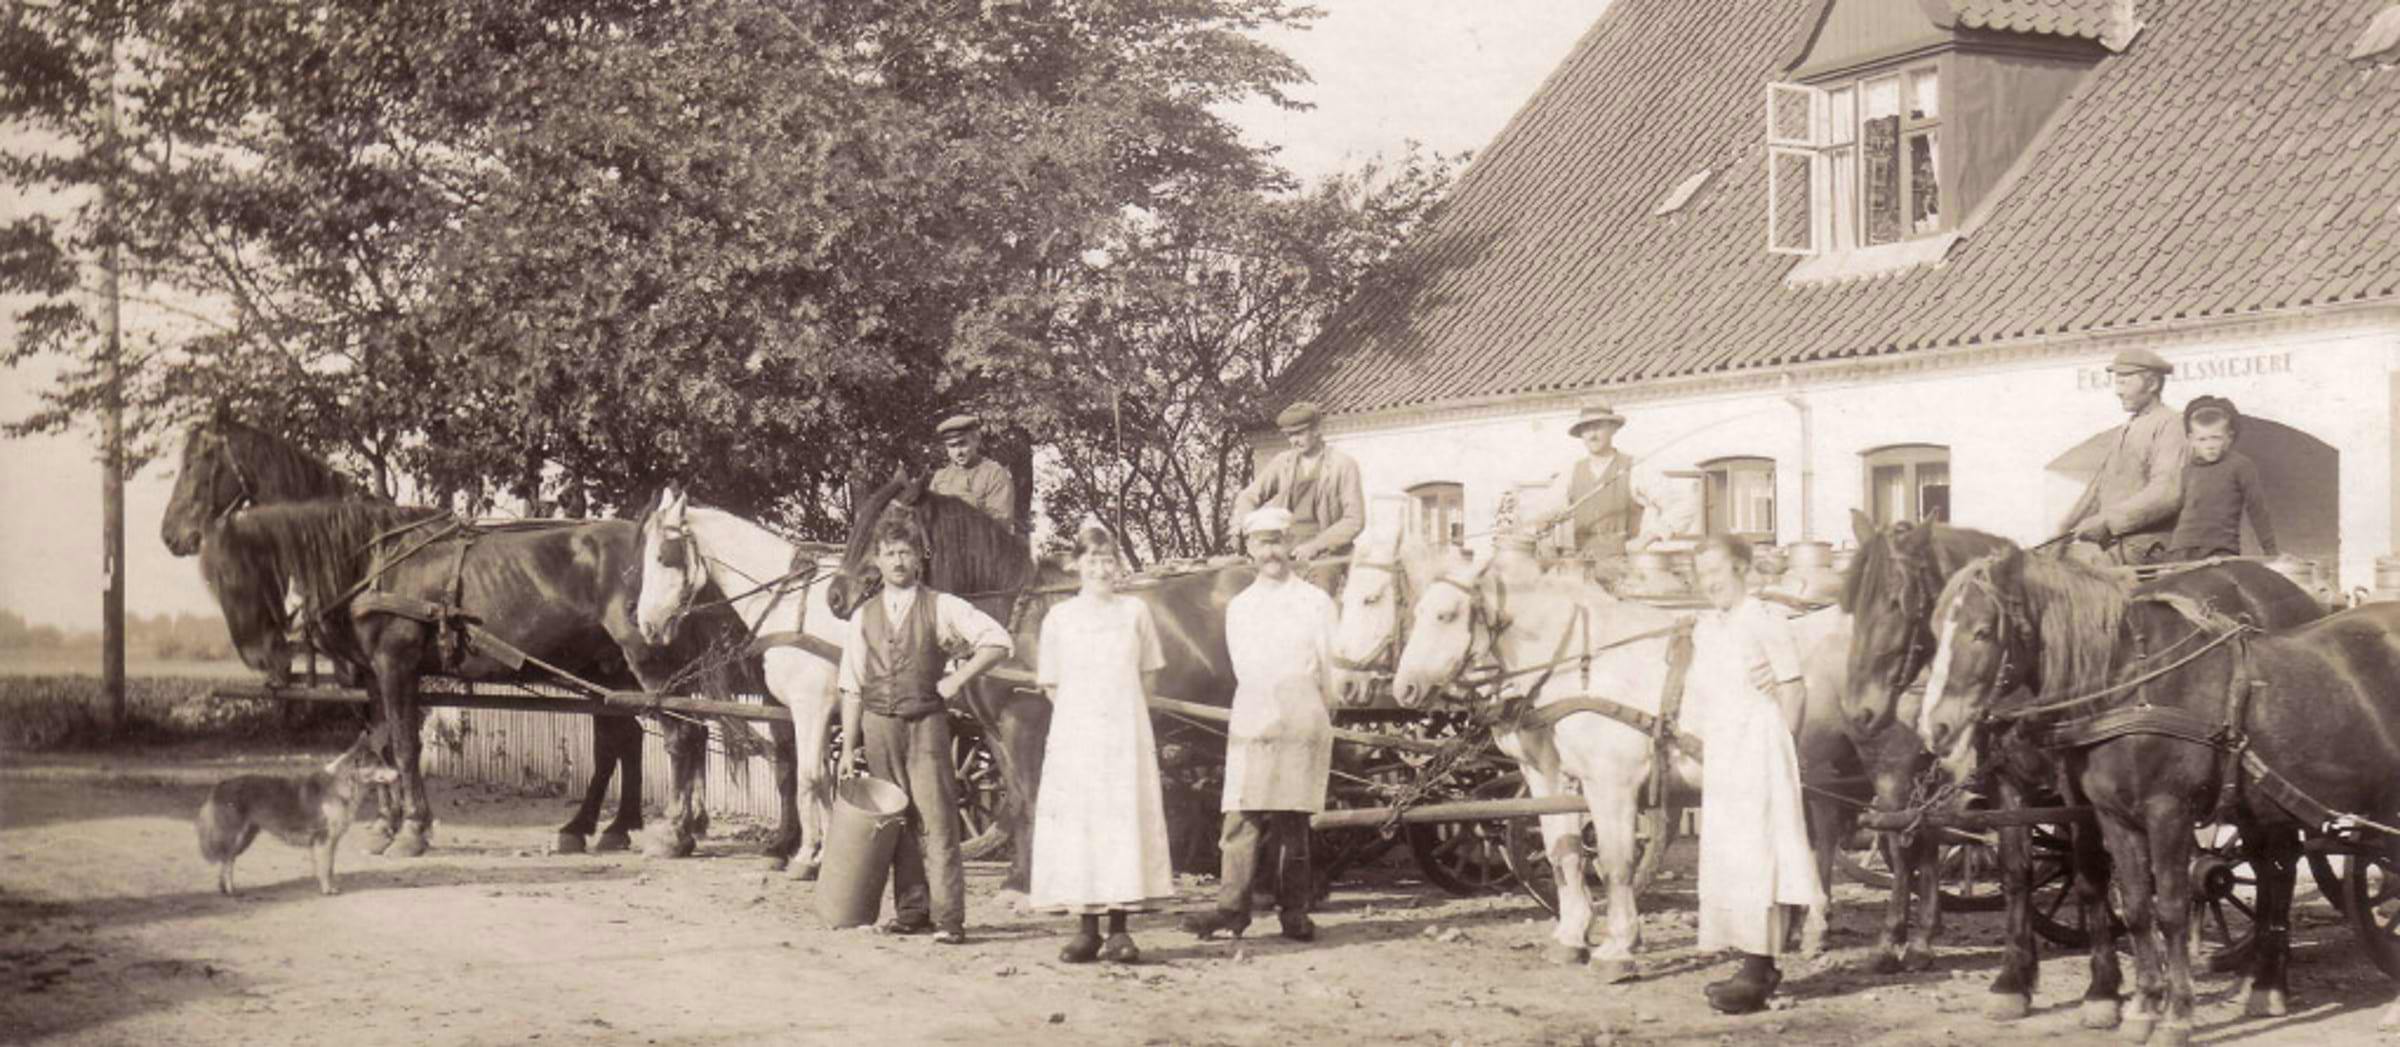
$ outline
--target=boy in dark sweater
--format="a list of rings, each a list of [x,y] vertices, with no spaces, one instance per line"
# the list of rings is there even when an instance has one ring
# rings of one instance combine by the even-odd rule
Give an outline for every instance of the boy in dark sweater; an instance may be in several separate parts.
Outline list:
[[[2277,549],[2259,472],[2251,459],[2232,448],[2239,430],[2239,414],[2232,402],[2222,397],[2206,396],[2193,399],[2185,408],[2186,443],[2191,456],[2182,473],[2182,504],[2170,544],[2170,560],[2189,560],[2241,555],[2241,518],[2246,512],[2263,555],[2275,556]]]

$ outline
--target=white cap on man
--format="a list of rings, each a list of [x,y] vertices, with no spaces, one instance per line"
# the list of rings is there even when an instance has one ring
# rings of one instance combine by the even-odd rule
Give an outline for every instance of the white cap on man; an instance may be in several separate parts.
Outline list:
[[[1290,529],[1294,521],[1293,513],[1281,507],[1269,506],[1252,511],[1243,521],[1242,533],[1245,538],[1260,533],[1283,533]]]

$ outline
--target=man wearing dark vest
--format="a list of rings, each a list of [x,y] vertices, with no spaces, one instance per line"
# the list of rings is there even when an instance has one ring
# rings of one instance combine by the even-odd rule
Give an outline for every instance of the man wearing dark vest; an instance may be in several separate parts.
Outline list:
[[[1628,551],[1628,543],[1641,533],[1643,506],[1636,489],[1633,457],[1615,449],[1612,440],[1626,419],[1603,404],[1584,408],[1568,431],[1583,442],[1586,454],[1554,479],[1549,492],[1554,509],[1534,520],[1536,532],[1546,531],[1562,522],[1572,521],[1573,555],[1597,564],[1622,559]]]
[[[937,943],[964,944],[965,889],[950,726],[944,703],[1012,651],[1008,631],[962,599],[920,586],[925,544],[920,526],[906,514],[889,514],[876,526],[875,559],[883,589],[859,610],[856,626],[846,639],[838,669],[842,736],[839,767],[846,773],[863,745],[870,774],[898,785],[909,796],[908,831],[902,833],[894,853],[892,874],[895,915],[882,929],[893,934],[936,933]],[[944,673],[950,651],[971,651],[958,669]]]

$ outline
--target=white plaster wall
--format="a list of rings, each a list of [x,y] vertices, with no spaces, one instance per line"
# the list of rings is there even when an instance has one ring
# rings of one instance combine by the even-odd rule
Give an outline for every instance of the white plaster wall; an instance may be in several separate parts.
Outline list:
[[[1851,509],[1864,507],[1864,451],[1893,444],[1926,442],[1950,447],[1954,521],[2029,543],[2051,537],[2080,486],[2047,473],[2048,462],[2124,418],[2100,371],[2114,350],[2095,349],[2090,355],[1972,366],[1949,366],[1869,379],[1797,381],[1773,390],[1617,403],[1630,420],[1617,442],[1652,469],[1684,469],[1724,455],[1763,455],[1777,460],[1779,541],[1849,539]],[[2400,370],[2400,329],[2386,326],[2341,333],[2307,332],[2258,337],[2194,337],[2160,354],[2190,372],[2169,382],[2166,401],[2174,408],[2202,392],[2228,396],[2241,408],[2308,432],[2340,450],[2341,579],[2353,585],[2371,581],[2374,558],[2393,550],[2392,376]],[[1464,483],[1469,532],[1487,530],[1501,494],[1518,484],[1545,481],[1582,453],[1565,432],[1576,412],[1567,408],[1475,419],[1408,423],[1330,434],[1330,441],[1356,458],[1380,523],[1406,504],[1398,494],[1418,482],[1449,481]],[[1810,405],[1815,485],[1813,503],[1801,511],[1804,456],[1795,396]]]

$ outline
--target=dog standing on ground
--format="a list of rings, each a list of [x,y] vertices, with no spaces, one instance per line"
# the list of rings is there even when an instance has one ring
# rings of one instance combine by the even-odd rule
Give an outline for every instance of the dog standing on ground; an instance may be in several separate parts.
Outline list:
[[[196,817],[201,856],[219,866],[218,889],[232,896],[234,860],[246,850],[262,829],[293,846],[308,846],[322,894],[337,895],[333,874],[335,848],[352,820],[364,785],[393,783],[400,776],[383,759],[370,731],[321,770],[299,777],[244,775],[225,780],[214,786]]]

